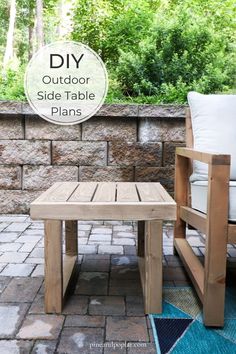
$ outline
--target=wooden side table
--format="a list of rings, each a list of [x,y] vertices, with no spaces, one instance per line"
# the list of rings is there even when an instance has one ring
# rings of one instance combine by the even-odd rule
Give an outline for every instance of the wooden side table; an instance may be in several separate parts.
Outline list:
[[[140,271],[144,297],[145,313],[160,313],[162,308],[162,220],[176,220],[176,203],[159,183],[138,183],[132,182],[128,183],[90,182],[57,182],[31,204],[30,213],[32,219],[45,219],[45,313],[62,313],[63,301],[77,258],[78,251],[77,238],[77,220],[131,220],[138,221],[138,250]],[[65,255],[63,260],[62,249],[62,224],[65,220]]]

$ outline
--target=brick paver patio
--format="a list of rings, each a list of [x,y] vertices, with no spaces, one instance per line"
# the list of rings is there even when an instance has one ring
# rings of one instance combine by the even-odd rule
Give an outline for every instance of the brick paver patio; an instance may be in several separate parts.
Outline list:
[[[79,256],[80,272],[74,293],[70,298],[65,307],[62,315],[45,315],[43,308],[43,274],[44,260],[43,237],[43,223],[38,221],[33,223],[27,215],[1,215],[0,221],[0,354],[25,353],[88,353],[151,354],[156,352],[148,319],[143,312],[142,293],[137,263],[136,250],[136,238],[137,224],[130,222],[79,222]],[[164,285],[171,286],[189,285],[189,281],[178,257],[173,255],[172,240],[172,224],[166,224],[164,228]],[[203,258],[204,252],[204,236],[193,230],[188,230],[188,239],[196,254]],[[234,273],[236,262],[236,248],[230,245],[228,251],[229,274]]]

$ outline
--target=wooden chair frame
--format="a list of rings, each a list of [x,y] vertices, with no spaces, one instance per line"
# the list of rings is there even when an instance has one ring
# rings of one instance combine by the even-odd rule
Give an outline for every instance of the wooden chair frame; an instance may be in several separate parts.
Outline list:
[[[177,219],[174,230],[174,245],[195,287],[197,293],[203,305],[203,312],[204,324],[207,326],[224,326],[224,318],[225,286],[227,251],[227,243],[236,243],[236,225],[228,222],[229,185],[230,171],[230,155],[215,154],[204,152],[200,152],[193,149],[193,138],[190,111],[188,108],[186,116],[186,140],[187,148],[176,148],[176,155],[175,178],[175,200],[177,204]],[[190,198],[189,187],[189,177],[191,173],[192,160],[196,160],[208,164],[208,183],[207,214],[192,209],[189,202]],[[186,240],[186,223],[199,230],[206,235],[206,244],[204,266],[201,263]]]

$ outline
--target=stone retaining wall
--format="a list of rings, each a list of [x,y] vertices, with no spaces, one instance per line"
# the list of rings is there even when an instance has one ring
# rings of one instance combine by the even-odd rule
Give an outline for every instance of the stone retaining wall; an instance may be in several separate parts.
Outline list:
[[[173,192],[174,158],[175,147],[184,144],[185,139],[184,118],[185,106],[153,105],[104,105],[96,115],[84,123],[72,126],[60,126],[49,123],[33,114],[28,104],[1,101],[0,106],[0,213],[24,213],[28,212],[30,202],[53,183],[59,181],[159,181],[166,187],[169,192]]]

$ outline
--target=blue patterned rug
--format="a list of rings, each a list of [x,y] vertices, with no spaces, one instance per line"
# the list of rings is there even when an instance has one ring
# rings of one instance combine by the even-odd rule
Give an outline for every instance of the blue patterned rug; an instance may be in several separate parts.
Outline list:
[[[223,329],[218,329],[206,328],[203,324],[201,305],[194,291],[189,287],[171,287],[169,288],[164,288],[163,301],[163,313],[150,315],[151,322],[156,346],[158,354],[165,354],[169,353],[176,354],[205,354],[209,353],[216,354],[236,354],[236,288],[227,288],[226,295],[225,318],[225,324]]]

